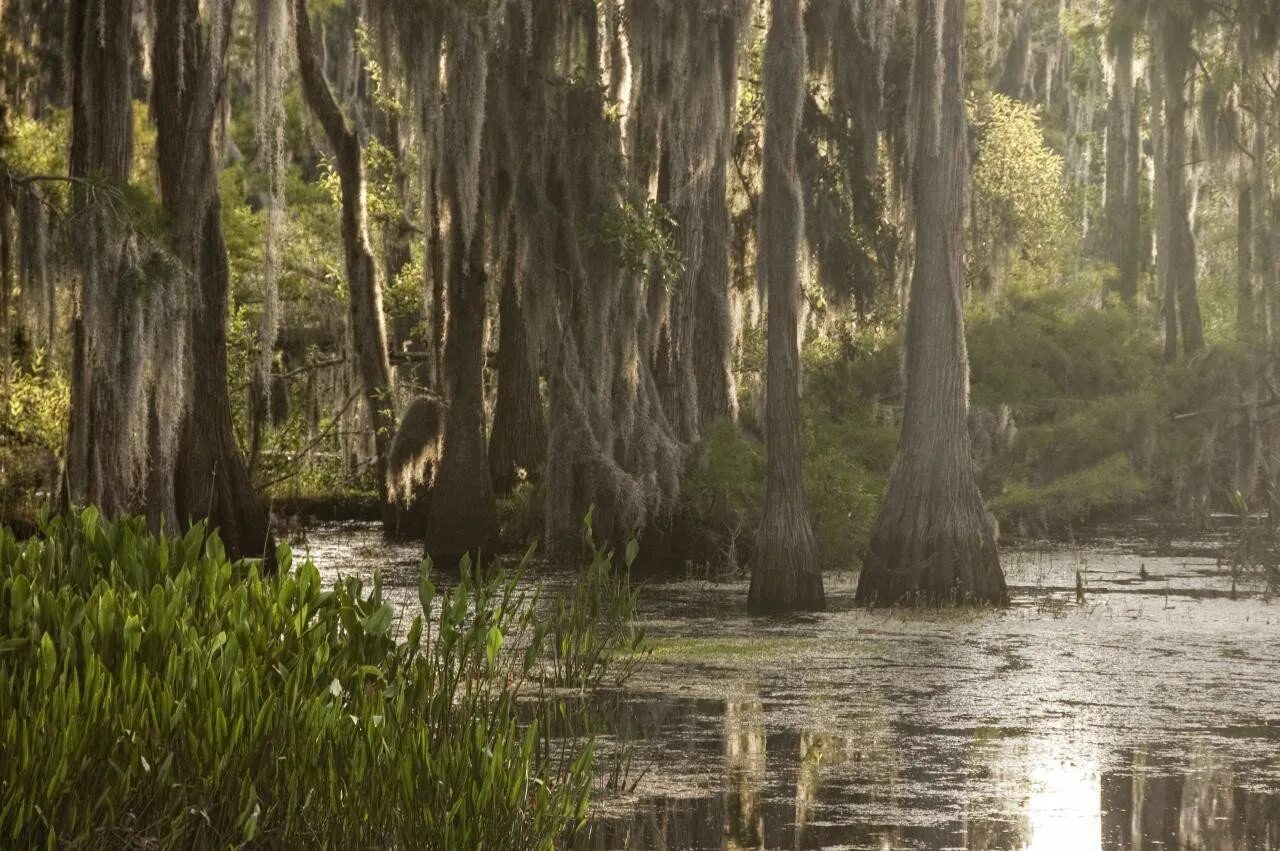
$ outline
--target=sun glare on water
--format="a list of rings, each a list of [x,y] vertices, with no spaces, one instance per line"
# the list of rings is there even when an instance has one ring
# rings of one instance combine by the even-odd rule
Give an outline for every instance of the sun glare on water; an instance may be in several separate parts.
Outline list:
[[[1028,831],[1025,851],[1088,851],[1101,848],[1100,773],[1097,763],[1084,756],[1068,755],[1060,742],[1045,742],[1033,746],[1029,777],[1029,793],[1025,814]]]

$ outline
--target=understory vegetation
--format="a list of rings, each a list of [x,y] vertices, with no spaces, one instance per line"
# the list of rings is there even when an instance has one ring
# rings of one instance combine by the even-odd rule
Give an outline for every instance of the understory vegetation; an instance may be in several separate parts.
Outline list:
[[[1064,534],[1092,521],[1132,516],[1135,511],[1152,511],[1169,520],[1194,521],[1212,509],[1233,510],[1232,450],[1236,434],[1223,419],[1237,402],[1240,355],[1230,342],[1215,343],[1192,363],[1178,369],[1164,365],[1148,312],[1113,300],[1099,306],[1093,281],[1049,287],[1010,281],[1001,294],[970,304],[967,321],[972,380],[970,430],[985,496],[1006,535]],[[808,499],[824,570],[856,569],[865,549],[893,459],[899,387],[900,336],[855,332],[846,336],[814,340],[805,348],[805,471]],[[715,428],[693,453],[685,488],[690,528],[702,530],[691,556],[694,568],[716,570],[747,563],[763,497],[764,446],[752,429],[725,424]],[[1175,421],[1176,414],[1199,414]]]
[[[593,721],[579,694],[621,680],[642,655],[641,635],[630,626],[634,594],[608,566],[612,553],[594,549],[574,596],[553,606],[522,580],[524,569],[463,564],[456,576],[439,579],[424,562],[415,606],[395,607],[376,577],[371,586],[347,577],[327,588],[311,562],[293,563],[287,546],[277,549],[277,573],[264,577],[260,561],[230,562],[217,536],[198,524],[182,537],[152,536],[138,519],[107,522],[90,510],[44,521],[37,536],[22,541],[0,528],[0,843],[9,847],[192,848],[262,847],[553,848],[583,825],[597,768]]]

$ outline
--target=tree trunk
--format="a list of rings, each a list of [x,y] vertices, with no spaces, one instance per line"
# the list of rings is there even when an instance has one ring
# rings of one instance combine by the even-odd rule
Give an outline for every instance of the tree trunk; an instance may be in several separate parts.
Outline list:
[[[764,133],[764,182],[760,205],[759,241],[761,286],[768,294],[768,338],[766,416],[767,479],[758,550],[753,566],[747,606],[753,614],[824,608],[825,598],[805,496],[801,434],[798,314],[800,287],[798,262],[803,228],[803,209],[796,163],[796,145],[805,95],[806,49],[800,0],[772,0],[764,69],[765,126]]]
[[[1133,73],[1134,37],[1137,13],[1131,2],[1117,5],[1110,33],[1114,77],[1108,110],[1104,212],[1107,224],[1106,258],[1115,268],[1114,276],[1107,281],[1108,290],[1117,294],[1127,303],[1135,303],[1138,290],[1139,258],[1139,154],[1138,121]]]
[[[717,50],[721,56],[717,67],[721,77],[720,126],[722,131],[715,143],[715,152],[701,213],[703,231],[701,256],[695,287],[694,373],[696,377],[698,420],[703,433],[718,420],[737,418],[736,386],[733,370],[733,325],[730,309],[731,270],[730,265],[730,246],[733,235],[728,199],[728,171],[733,145],[733,121],[736,110],[739,26],[729,20],[719,23]]]
[[[1172,231],[1167,175],[1168,169],[1167,141],[1168,137],[1166,114],[1167,104],[1165,93],[1167,85],[1162,62],[1158,61],[1162,54],[1163,32],[1157,21],[1157,26],[1153,27],[1153,60],[1149,64],[1151,96],[1151,128],[1153,169],[1152,192],[1154,223],[1153,239],[1156,292],[1161,304],[1161,312],[1164,328],[1164,359],[1170,363],[1177,358],[1178,329],[1176,292],[1170,273],[1171,252],[1170,243]]]
[[[1257,303],[1254,282],[1255,273],[1253,251],[1256,229],[1254,221],[1253,186],[1247,181],[1238,189],[1237,212],[1237,339],[1240,350],[1239,388],[1244,406],[1237,425],[1234,488],[1248,503],[1253,499],[1260,459],[1259,454],[1257,412],[1254,406],[1258,400],[1258,388],[1255,349],[1258,343],[1255,330]]]
[[[425,278],[424,285],[424,320],[429,328],[430,361],[427,370],[430,386],[438,392],[444,385],[443,369],[445,334],[447,311],[445,288],[444,250],[440,210],[440,193],[432,191],[425,200],[424,214],[429,215],[429,224],[424,245],[423,269]],[[434,186],[437,182],[437,173],[433,170],[426,177]]]
[[[1238,254],[1237,339],[1240,350],[1240,390],[1245,404],[1237,430],[1236,489],[1250,504],[1256,495],[1262,470],[1263,425],[1256,405],[1262,399],[1267,360],[1266,308],[1269,279],[1275,272],[1275,248],[1272,244],[1271,221],[1273,201],[1267,166],[1268,142],[1268,123],[1263,112],[1258,111],[1252,136],[1252,159],[1248,173],[1240,183],[1238,199],[1237,242]],[[1248,99],[1258,108],[1262,99],[1256,85],[1248,80],[1249,69],[1246,65],[1243,71]]]
[[[1018,13],[1011,42],[1007,51],[999,80],[996,87],[997,91],[1012,98],[1029,102],[1032,98],[1031,85],[1032,74],[1031,61],[1033,10],[1036,4],[1025,0]]]
[[[1192,55],[1192,27],[1186,10],[1169,7],[1164,9],[1161,38],[1161,59],[1165,105],[1164,124],[1164,173],[1159,177],[1166,183],[1165,196],[1168,211],[1164,226],[1168,229],[1164,243],[1169,253],[1167,269],[1167,311],[1176,301],[1178,326],[1184,354],[1191,355],[1204,348],[1203,330],[1196,288],[1196,249],[1191,223],[1186,172],[1190,158],[1188,145],[1186,84]],[[1172,354],[1167,343],[1166,355]]]
[[[855,596],[859,605],[979,603],[1006,604],[1008,595],[999,560],[994,522],[985,511],[976,478],[967,426],[969,377],[962,308],[963,257],[963,209],[968,166],[966,145],[953,143],[965,138],[963,49],[964,41],[964,0],[942,0],[941,15],[935,15],[930,0],[918,0],[911,125],[914,136],[913,202],[915,215],[916,257],[909,298],[905,347],[905,405],[902,433],[887,492]]]
[[[204,235],[200,246],[198,299],[191,320],[192,394],[197,403],[187,416],[182,434],[176,479],[177,494],[176,503],[180,518],[208,517],[211,529],[215,527],[232,558],[262,554],[269,560],[274,559],[269,512],[253,485],[233,429],[227,377],[227,322],[230,273],[221,222],[221,203],[216,193],[211,196],[205,215]]]
[[[189,304],[184,335],[188,341],[190,397],[196,404],[185,406],[173,481],[173,503],[179,521],[184,524],[207,517],[232,556],[271,554],[269,513],[252,485],[234,433],[227,379],[227,334],[230,275],[216,180],[217,165],[212,133],[224,99],[226,59],[234,0],[223,0],[209,16],[210,26],[202,24],[199,0],[155,0],[156,18],[172,24],[156,28],[153,55],[160,69],[152,84],[152,112],[156,123],[158,172],[162,202],[172,223],[171,247],[181,263],[185,285],[195,290]]]
[[[491,480],[483,473],[489,469],[485,441],[483,377],[486,273],[483,224],[476,227],[468,248],[462,225],[462,214],[456,198],[450,202],[451,234],[447,298],[449,306],[444,359],[444,371],[448,406],[426,537],[426,550],[438,563],[451,564],[468,552],[475,559],[481,551],[489,551],[497,540],[496,504]]]
[[[341,188],[342,208],[341,222],[349,299],[350,332],[365,402],[373,425],[377,487],[385,502],[387,492],[386,469],[387,453],[396,428],[395,400],[382,306],[382,291],[377,264],[370,249],[363,152],[358,134],[349,126],[326,79],[311,29],[306,0],[296,0],[294,13],[297,52],[303,94],[310,110],[322,127],[332,150]]]
[[[11,299],[13,288],[15,230],[13,224],[14,197],[7,179],[0,176],[0,222],[0,393],[7,397],[9,389],[13,332]],[[0,140],[6,138],[4,115],[4,105],[0,103]],[[0,96],[4,88],[0,87]]]
[[[87,187],[73,186],[73,208],[82,216],[76,256],[81,272],[74,325],[70,413],[62,498],[70,505],[95,504],[108,516],[136,509],[138,448],[129,427],[135,412],[120,402],[127,389],[116,385],[128,355],[121,333],[132,301],[116,297],[117,279],[127,257],[127,241],[114,218]],[[72,0],[68,10],[68,66],[71,90],[72,126],[69,172],[73,178],[94,179],[117,187],[128,181],[133,154],[131,39],[132,0],[106,4],[91,0]]]
[[[496,495],[506,495],[520,482],[520,470],[530,477],[538,475],[546,459],[547,432],[543,412],[538,372],[531,351],[516,278],[516,255],[510,252],[504,263],[502,290],[499,307],[499,345],[497,355],[497,389],[488,454],[490,475]]]
[[[693,369],[697,379],[698,421],[703,434],[718,420],[736,420],[738,410],[736,383],[733,370],[733,347],[734,337],[730,301],[731,274],[729,257],[732,227],[726,194],[727,154],[718,157],[712,169],[711,185],[703,212],[703,255],[696,282]]]

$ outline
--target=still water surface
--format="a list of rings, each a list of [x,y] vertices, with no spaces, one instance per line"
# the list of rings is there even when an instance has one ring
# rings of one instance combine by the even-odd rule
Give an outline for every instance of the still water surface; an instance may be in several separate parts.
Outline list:
[[[754,619],[744,613],[745,582],[681,581],[649,584],[640,605],[655,652],[621,699],[610,744],[629,743],[632,753],[628,790],[602,796],[586,847],[597,849],[1072,849],[1280,849],[1280,604],[1261,580],[1233,576],[1214,557],[1213,542],[1180,544],[1154,556],[1140,541],[1116,541],[1084,547],[1007,550],[1003,558],[1015,603],[1007,612],[884,613],[853,609],[853,578],[828,578],[829,613],[783,621]],[[328,575],[382,571],[387,585],[403,584],[405,601],[415,598],[418,547],[385,544],[374,527],[346,525],[314,529],[301,546]],[[1084,602],[1077,602],[1076,574],[1084,582]]]

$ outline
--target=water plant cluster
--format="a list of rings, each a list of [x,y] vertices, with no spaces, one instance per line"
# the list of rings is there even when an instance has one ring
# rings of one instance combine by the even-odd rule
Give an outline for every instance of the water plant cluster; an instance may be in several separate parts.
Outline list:
[[[153,536],[138,518],[107,522],[88,510],[43,521],[39,535],[23,541],[0,529],[0,844],[7,847],[158,848],[298,847],[551,848],[584,824],[596,758],[590,720],[577,702],[554,696],[544,683],[603,683],[622,634],[634,650],[635,634],[585,619],[605,611],[629,618],[616,576],[606,588],[589,580],[606,574],[599,564],[585,571],[580,592],[551,619],[519,571],[463,564],[442,591],[425,562],[417,594],[421,612],[398,613],[376,579],[370,587],[351,577],[327,589],[313,563],[295,563],[287,546],[277,548],[277,572],[266,576],[260,561],[230,561],[217,535],[198,525],[181,537]]]

